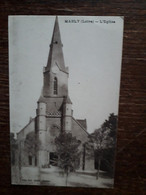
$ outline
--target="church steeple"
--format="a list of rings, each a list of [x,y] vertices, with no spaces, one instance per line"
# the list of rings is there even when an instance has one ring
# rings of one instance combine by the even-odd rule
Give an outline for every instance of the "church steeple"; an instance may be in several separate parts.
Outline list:
[[[43,92],[43,96],[48,97],[63,97],[67,95],[68,93],[68,67],[65,67],[63,52],[62,48],[63,46],[61,39],[60,30],[59,28],[58,17],[56,16],[53,33],[51,42],[50,46],[50,50],[48,58],[47,65],[44,70],[44,81]]]
[[[57,64],[58,67],[61,71],[66,72],[67,72],[65,66],[63,53],[62,49],[63,45],[61,39],[60,30],[59,28],[58,17],[56,16],[54,28],[51,42],[50,46],[50,50],[49,54],[48,59],[46,70],[49,71],[53,68],[54,64]]]
[[[55,44],[59,43],[57,44],[62,44],[61,39],[59,26],[58,21],[58,16],[56,16],[54,28],[53,33],[52,40],[51,44],[55,43]]]

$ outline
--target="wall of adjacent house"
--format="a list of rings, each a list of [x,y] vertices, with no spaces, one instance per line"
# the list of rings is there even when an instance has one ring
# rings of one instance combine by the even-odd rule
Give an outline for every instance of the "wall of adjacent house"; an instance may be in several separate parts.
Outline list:
[[[81,150],[80,165],[80,169],[84,168],[83,167],[83,159],[84,157],[83,158],[84,153],[83,155],[84,151],[84,147],[83,144],[88,141],[88,134],[85,129],[83,131],[83,129],[75,119],[72,119],[72,134],[74,137],[75,135],[77,139],[81,141],[81,144],[79,148]],[[85,149],[85,170],[95,170],[94,167],[94,159],[89,158],[88,154],[87,156],[87,152]]]

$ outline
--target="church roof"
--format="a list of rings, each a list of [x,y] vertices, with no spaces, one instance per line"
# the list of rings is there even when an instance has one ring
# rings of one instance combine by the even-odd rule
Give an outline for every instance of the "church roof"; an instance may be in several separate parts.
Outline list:
[[[46,98],[41,95],[39,99],[38,98],[38,102],[46,103]]]
[[[47,64],[46,71],[50,71],[53,65],[57,63],[58,66],[61,71],[66,72],[67,72],[65,66],[63,53],[62,48],[63,45],[61,41],[60,29],[59,28],[58,17],[56,16],[54,28],[53,32],[52,39],[50,46],[50,50]]]
[[[86,119],[82,120],[84,119],[75,119],[81,124],[82,128],[83,126],[85,130],[86,129],[87,131],[87,124]]]

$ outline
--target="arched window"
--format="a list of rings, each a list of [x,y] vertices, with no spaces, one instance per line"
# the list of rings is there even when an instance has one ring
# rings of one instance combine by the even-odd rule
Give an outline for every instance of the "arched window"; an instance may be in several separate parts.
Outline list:
[[[58,87],[57,78],[55,76],[54,81],[54,94],[57,95],[58,91]]]
[[[28,157],[29,165],[32,165],[32,156],[30,154]]]

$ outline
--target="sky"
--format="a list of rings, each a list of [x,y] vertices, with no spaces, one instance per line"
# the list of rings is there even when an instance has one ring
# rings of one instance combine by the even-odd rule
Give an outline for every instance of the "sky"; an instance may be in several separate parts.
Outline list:
[[[88,16],[58,16],[61,38],[63,45],[63,50],[65,65],[69,67],[69,79],[68,83],[69,89],[69,95],[73,104],[72,107],[74,112],[74,117],[78,119],[87,119],[87,129],[89,133],[100,127],[105,120],[108,119],[109,114],[112,113],[118,114],[119,93],[120,85],[121,62],[122,54],[123,25],[123,21],[122,17],[110,17]],[[36,115],[37,101],[40,96],[43,83],[43,69],[47,64],[48,57],[55,19],[55,16],[9,16],[9,69],[10,101],[10,131],[17,133],[29,122],[30,117],[35,117]]]

